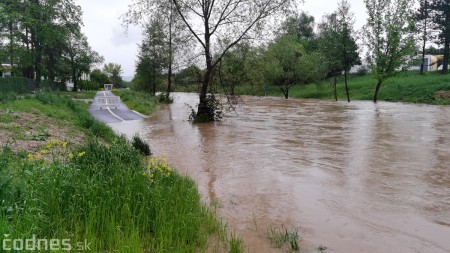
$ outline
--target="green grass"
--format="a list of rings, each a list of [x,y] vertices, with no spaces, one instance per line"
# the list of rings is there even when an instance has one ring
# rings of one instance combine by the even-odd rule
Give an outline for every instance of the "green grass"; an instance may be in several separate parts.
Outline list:
[[[145,115],[149,115],[153,112],[154,112],[157,107],[158,103],[158,97],[156,97],[147,93],[138,92],[130,90],[116,90],[112,91],[118,96],[120,96],[121,100],[129,107],[129,109],[137,111]]]
[[[415,72],[407,72],[400,74],[385,81],[380,90],[379,96],[379,100],[417,103],[436,104],[450,104],[450,99],[436,98],[435,93],[442,90],[446,91],[450,90],[450,75],[442,75],[439,73],[427,73],[422,76]],[[290,97],[325,99],[334,99],[334,91],[330,79],[319,84],[299,85],[293,86],[289,91]],[[376,84],[376,80],[369,76],[351,76],[348,82],[350,93],[350,98],[354,100],[372,100]],[[250,86],[239,86],[237,90],[239,94],[243,94],[263,96],[265,91],[260,87],[256,87],[252,90]],[[338,82],[338,100],[346,100],[345,88],[342,78]],[[281,90],[276,86],[269,86],[267,92],[268,96],[282,96]]]
[[[54,93],[41,93],[34,97],[30,96],[0,104],[0,109],[5,108],[16,113],[32,111],[40,116],[66,122],[67,129],[83,129],[84,134],[90,137],[90,142],[82,145],[67,145],[64,140],[52,140],[42,141],[42,151],[13,151],[7,147],[0,147],[0,234],[4,240],[6,234],[12,239],[29,239],[35,237],[39,239],[69,239],[76,252],[76,241],[90,246],[82,252],[206,252],[214,244],[233,252],[244,252],[242,242],[234,236],[229,237],[224,227],[217,219],[213,211],[203,204],[195,184],[192,180],[177,173],[163,159],[155,158],[147,160],[123,137],[116,136],[110,128],[92,118],[88,113],[85,103],[74,102],[65,96]],[[214,237],[223,238],[217,242],[210,239]],[[54,252],[66,252],[61,249]],[[45,136],[45,128],[41,133]]]
[[[266,237],[274,248],[287,248],[289,253],[290,252],[299,251],[300,249],[299,245],[298,244],[299,238],[298,229],[291,231],[290,231],[284,226],[279,227],[281,228],[269,226],[268,231]]]
[[[94,99],[95,95],[96,95],[97,91],[79,91],[75,92],[69,91],[65,91],[67,92],[58,92],[61,94],[66,95],[74,99]]]

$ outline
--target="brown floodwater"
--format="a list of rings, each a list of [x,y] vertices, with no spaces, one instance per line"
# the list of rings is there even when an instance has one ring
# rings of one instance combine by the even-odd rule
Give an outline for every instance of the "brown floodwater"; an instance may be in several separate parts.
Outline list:
[[[156,155],[166,154],[169,160],[181,173],[189,176],[195,180],[205,201],[217,204],[219,214],[245,243],[249,252],[282,252],[271,247],[266,237],[269,226],[278,227],[284,226],[290,230],[298,229],[301,237],[300,247],[306,252],[315,252],[313,248],[323,245],[329,248],[325,252],[392,252],[399,253],[424,252],[437,253],[450,251],[450,107],[393,103],[350,102],[352,103],[275,98],[244,97],[243,102],[230,117],[219,123],[194,125],[187,121],[189,109],[185,104],[196,105],[198,95],[175,93],[175,104],[163,106],[151,117],[140,124],[141,132],[151,144],[152,149]]]

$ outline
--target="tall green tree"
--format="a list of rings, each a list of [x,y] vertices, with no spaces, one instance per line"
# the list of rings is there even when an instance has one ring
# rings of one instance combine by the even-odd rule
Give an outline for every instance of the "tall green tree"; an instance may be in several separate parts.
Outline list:
[[[215,79],[219,79],[219,80],[227,94],[232,96],[236,95],[235,87],[238,85],[251,85],[253,90],[255,85],[261,84],[263,82],[261,70],[262,65],[261,62],[261,57],[258,53],[258,50],[254,48],[248,43],[241,43],[225,54],[219,66],[218,74]]]
[[[136,69],[136,73],[139,77],[137,80],[139,89],[155,94],[157,87],[162,84],[161,76],[163,76],[163,70],[167,67],[171,69],[172,61],[168,59],[172,55],[167,53],[168,44],[166,42],[166,35],[164,27],[165,24],[161,20],[157,14],[148,24],[144,33],[144,37],[139,49],[139,54]]]
[[[82,13],[81,8],[72,0],[2,0],[0,3],[0,20],[2,21],[0,27],[0,39],[8,44],[8,50],[3,50],[8,59],[13,66],[13,73],[35,79],[38,83],[43,79],[64,81],[70,78],[70,67],[67,61],[67,55],[71,54],[72,48],[71,38],[76,34],[80,34]]]
[[[343,68],[340,46],[340,28],[338,22],[336,13],[332,13],[324,16],[322,23],[319,24],[318,46],[320,51],[327,60],[323,63],[327,65],[328,70],[327,76],[333,79],[333,84],[335,100],[338,101],[337,92],[337,78],[342,75]]]
[[[0,36],[1,44],[7,40],[6,46],[2,47],[0,52],[1,60],[8,60],[12,66],[15,66],[15,50],[18,39],[18,22],[20,15],[17,1],[11,0],[5,0],[0,3]]]
[[[348,73],[353,66],[361,63],[358,51],[358,47],[356,41],[353,28],[354,20],[353,14],[350,11],[350,3],[346,0],[342,0],[338,4],[338,8],[334,13],[325,16],[324,21],[319,26],[320,36],[319,40],[320,50],[325,56],[327,60],[329,70],[327,75],[334,78],[334,88],[335,98],[337,101],[337,77],[341,76],[344,72],[344,80],[347,98],[347,101],[350,102],[350,98],[347,80]]]
[[[371,70],[371,74],[377,81],[373,102],[377,102],[379,90],[385,80],[393,76],[403,67],[407,67],[415,50],[413,34],[412,14],[414,13],[411,9],[409,0],[364,0],[367,9],[368,17],[367,23],[364,28],[364,34],[365,44],[367,48],[367,59]]]
[[[444,55],[442,73],[444,74],[448,73],[448,69],[450,53],[450,1],[446,0],[433,0],[430,5],[434,27],[439,32],[438,36],[440,44],[442,44],[444,49]]]
[[[265,55],[265,77],[269,84],[278,86],[284,95],[285,99],[289,99],[289,89],[300,82],[302,77],[301,68],[301,63],[300,59],[305,55],[305,51],[302,45],[292,36],[281,36],[271,44],[269,46]]]
[[[109,83],[109,79],[108,77],[102,70],[98,69],[95,69],[91,71],[90,76],[91,81],[92,81],[102,86],[103,88],[103,85]]]
[[[327,68],[324,63],[326,58],[319,52],[306,52],[303,46],[295,37],[289,36],[279,36],[274,42],[270,44],[264,55],[264,65],[265,79],[272,85],[278,86],[284,95],[285,99],[289,99],[289,91],[292,86],[299,84],[316,83],[326,77],[327,72]]]
[[[95,65],[103,63],[104,58],[96,52],[92,50],[88,43],[87,39],[82,33],[74,34],[68,38],[68,46],[65,57],[66,55],[67,66],[69,66],[70,78],[74,85],[73,91],[77,91],[80,80],[83,74],[89,74],[91,69]],[[117,72],[113,72],[114,74]]]
[[[107,74],[110,79],[110,80],[115,87],[120,87],[121,83],[122,83],[122,79],[121,75],[123,72],[122,68],[120,64],[112,63],[106,63],[103,68],[103,72]]]
[[[307,14],[309,13],[301,12],[298,15],[292,16],[287,19],[282,26],[282,34],[296,37],[299,42],[302,43],[305,48],[309,53],[317,49],[316,37],[315,30],[316,25],[314,16]]]
[[[351,7],[349,2],[346,0],[342,0],[338,4],[338,8],[336,13],[339,26],[338,46],[338,54],[340,57],[343,70],[344,74],[344,79],[347,98],[347,101],[350,102],[350,97],[349,93],[347,76],[352,66],[360,64],[361,62],[355,37],[355,33],[353,28],[354,24],[354,15],[350,12]]]
[[[151,43],[145,40],[152,39],[148,35],[148,31],[154,28],[156,21],[161,32],[159,37],[161,48],[160,54],[165,54],[162,72],[166,73],[167,87],[167,93],[171,92],[173,84],[173,73],[180,69],[189,60],[191,45],[189,42],[191,36],[180,16],[173,1],[158,1],[134,0],[127,13],[123,17],[123,21],[127,27],[132,24],[138,24],[144,26],[144,31],[147,35],[141,44]],[[138,78],[139,81],[144,81],[146,75],[151,75],[151,73],[146,73],[142,78]],[[149,56],[139,55],[139,61]],[[155,59],[152,62],[156,63],[159,61]],[[149,63],[149,59],[144,60]],[[144,52],[141,47],[141,53]]]

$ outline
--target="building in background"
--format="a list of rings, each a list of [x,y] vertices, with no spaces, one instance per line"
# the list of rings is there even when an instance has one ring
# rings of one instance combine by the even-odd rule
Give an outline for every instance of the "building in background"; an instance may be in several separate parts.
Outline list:
[[[12,70],[11,64],[6,63],[2,63],[0,69],[0,77],[12,76],[11,75],[11,68]]]

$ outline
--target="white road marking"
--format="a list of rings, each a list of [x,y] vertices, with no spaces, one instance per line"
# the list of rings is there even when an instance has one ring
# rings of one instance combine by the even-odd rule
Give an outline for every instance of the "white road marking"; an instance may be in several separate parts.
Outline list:
[[[111,110],[108,105],[108,101],[109,100],[105,99],[106,107],[109,112],[116,118],[122,121],[126,121],[120,117],[111,111]],[[106,91],[103,91],[103,96],[106,97],[107,95],[106,96]]]
[[[120,117],[112,112],[108,106],[107,108],[108,110],[113,116],[122,121],[126,121]]]

